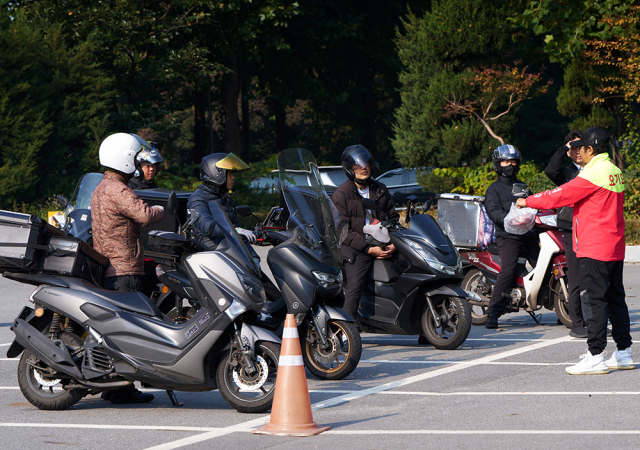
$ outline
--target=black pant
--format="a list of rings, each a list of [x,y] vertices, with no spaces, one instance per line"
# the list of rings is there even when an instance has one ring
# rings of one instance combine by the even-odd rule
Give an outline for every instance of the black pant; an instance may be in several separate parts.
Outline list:
[[[501,237],[497,237],[496,242],[501,263],[501,269],[496,279],[487,311],[490,314],[494,314],[501,315],[504,311],[506,305],[511,297],[510,293],[513,285],[518,263],[519,257],[526,257],[534,267],[539,253],[539,245],[537,240],[523,240]]]
[[[360,252],[355,257],[353,263],[344,262],[344,269],[345,299],[343,309],[354,318],[356,318],[361,296],[366,286],[369,272],[371,269],[375,258],[367,253]]]
[[[142,290],[144,277],[140,275],[127,275],[123,276],[119,276],[111,277],[105,279],[103,285],[104,289],[117,291],[124,292],[137,292]]]
[[[579,263],[573,248],[573,239],[572,232],[569,231],[564,233],[565,253],[568,270],[568,285],[567,287],[569,296],[568,301],[568,312],[573,325],[572,329],[581,328],[585,328],[587,320],[591,315],[591,310],[588,302],[582,302],[580,297],[579,268]]]
[[[612,325],[612,336],[617,345],[617,350],[624,350],[630,347],[632,343],[630,332],[630,320],[627,306],[625,300],[625,295],[623,283],[623,261],[601,261],[589,258],[578,258],[580,275],[581,301],[589,303],[591,310],[591,317],[587,319],[588,347],[593,356],[603,352],[607,344],[607,320],[609,319]]]

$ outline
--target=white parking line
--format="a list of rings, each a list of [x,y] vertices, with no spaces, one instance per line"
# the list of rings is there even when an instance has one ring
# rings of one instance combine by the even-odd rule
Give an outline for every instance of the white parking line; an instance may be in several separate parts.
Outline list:
[[[465,369],[489,362],[513,356],[568,341],[569,336],[549,341],[539,342],[531,345],[498,353],[466,362],[435,370],[387,383],[371,388],[349,393],[324,401],[313,404],[311,409],[316,410],[338,405],[347,402],[393,389]],[[269,416],[238,424],[227,428],[206,433],[151,447],[145,450],[168,450],[190,445],[234,432],[245,431],[249,428],[256,428],[268,422]]]
[[[386,434],[395,435],[405,434],[442,435],[529,435],[533,434],[538,435],[636,435],[640,434],[640,430],[537,430],[533,429],[525,430],[383,430],[376,429],[372,430],[330,430],[326,432],[327,434],[350,435],[371,435],[369,434],[382,435]]]
[[[219,430],[223,428],[201,427],[177,426],[147,426],[125,425],[83,424],[70,424],[34,423],[0,423],[0,427],[26,427],[35,429],[38,428],[68,428],[91,429],[127,430],[142,430],[165,431],[181,431],[208,432]]]
[[[9,346],[12,344],[10,343],[6,343],[4,344],[0,344],[0,348],[2,346]]]
[[[453,360],[449,361],[444,360],[362,360],[358,363],[385,364],[465,364],[467,361],[457,361]],[[515,365],[538,366],[557,366],[572,365],[576,362],[556,363],[542,363],[520,362],[494,361],[482,363],[482,365]]]
[[[635,395],[640,395],[640,391],[620,391],[598,392],[592,392],[588,391],[582,392],[560,392],[556,391],[542,392],[453,392],[449,393],[427,392],[405,391],[386,391],[380,393],[387,395],[405,395],[428,396],[434,396],[438,397],[449,396],[560,396],[588,396]]]

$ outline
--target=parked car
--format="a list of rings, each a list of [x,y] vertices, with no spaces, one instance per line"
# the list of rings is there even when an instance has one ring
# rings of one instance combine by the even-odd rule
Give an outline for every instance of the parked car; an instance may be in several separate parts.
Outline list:
[[[319,166],[318,170],[321,176],[322,181],[328,194],[331,195],[336,188],[348,179],[347,178],[341,166]],[[254,179],[249,185],[250,188],[268,188],[274,193],[279,191],[279,179],[277,170],[272,170],[268,176]],[[297,185],[308,185],[307,175],[295,173],[292,171],[288,171]]]
[[[376,178],[376,180],[386,185],[394,200],[397,206],[401,206],[408,203],[407,197],[413,195],[417,197],[416,203],[422,203],[430,199],[434,201],[436,193],[426,191],[417,183],[416,174],[417,170],[414,168],[410,169],[402,168],[389,170]],[[431,172],[432,167],[421,169]]]

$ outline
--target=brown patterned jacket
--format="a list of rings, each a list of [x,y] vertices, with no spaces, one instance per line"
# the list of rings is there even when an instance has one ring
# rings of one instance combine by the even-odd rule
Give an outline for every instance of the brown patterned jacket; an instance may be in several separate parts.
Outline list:
[[[109,259],[109,265],[104,278],[126,275],[144,275],[144,252],[140,229],[141,225],[148,226],[158,223],[163,217],[163,210],[156,208],[150,207],[134,193],[134,191],[126,185],[127,181],[123,175],[110,171],[106,171],[103,179],[94,191],[91,202],[94,249]]]

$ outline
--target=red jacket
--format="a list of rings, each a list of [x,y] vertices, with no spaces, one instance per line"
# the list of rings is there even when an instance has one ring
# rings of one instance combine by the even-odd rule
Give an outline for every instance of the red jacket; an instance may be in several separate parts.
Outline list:
[[[540,193],[526,199],[527,206],[537,209],[549,209],[574,205],[573,230],[574,248],[577,257],[586,257],[602,261],[619,261],[625,258],[625,224],[623,216],[624,191],[625,187],[623,174],[610,160],[608,154],[599,154],[592,159],[578,176],[571,181],[553,190]]]

